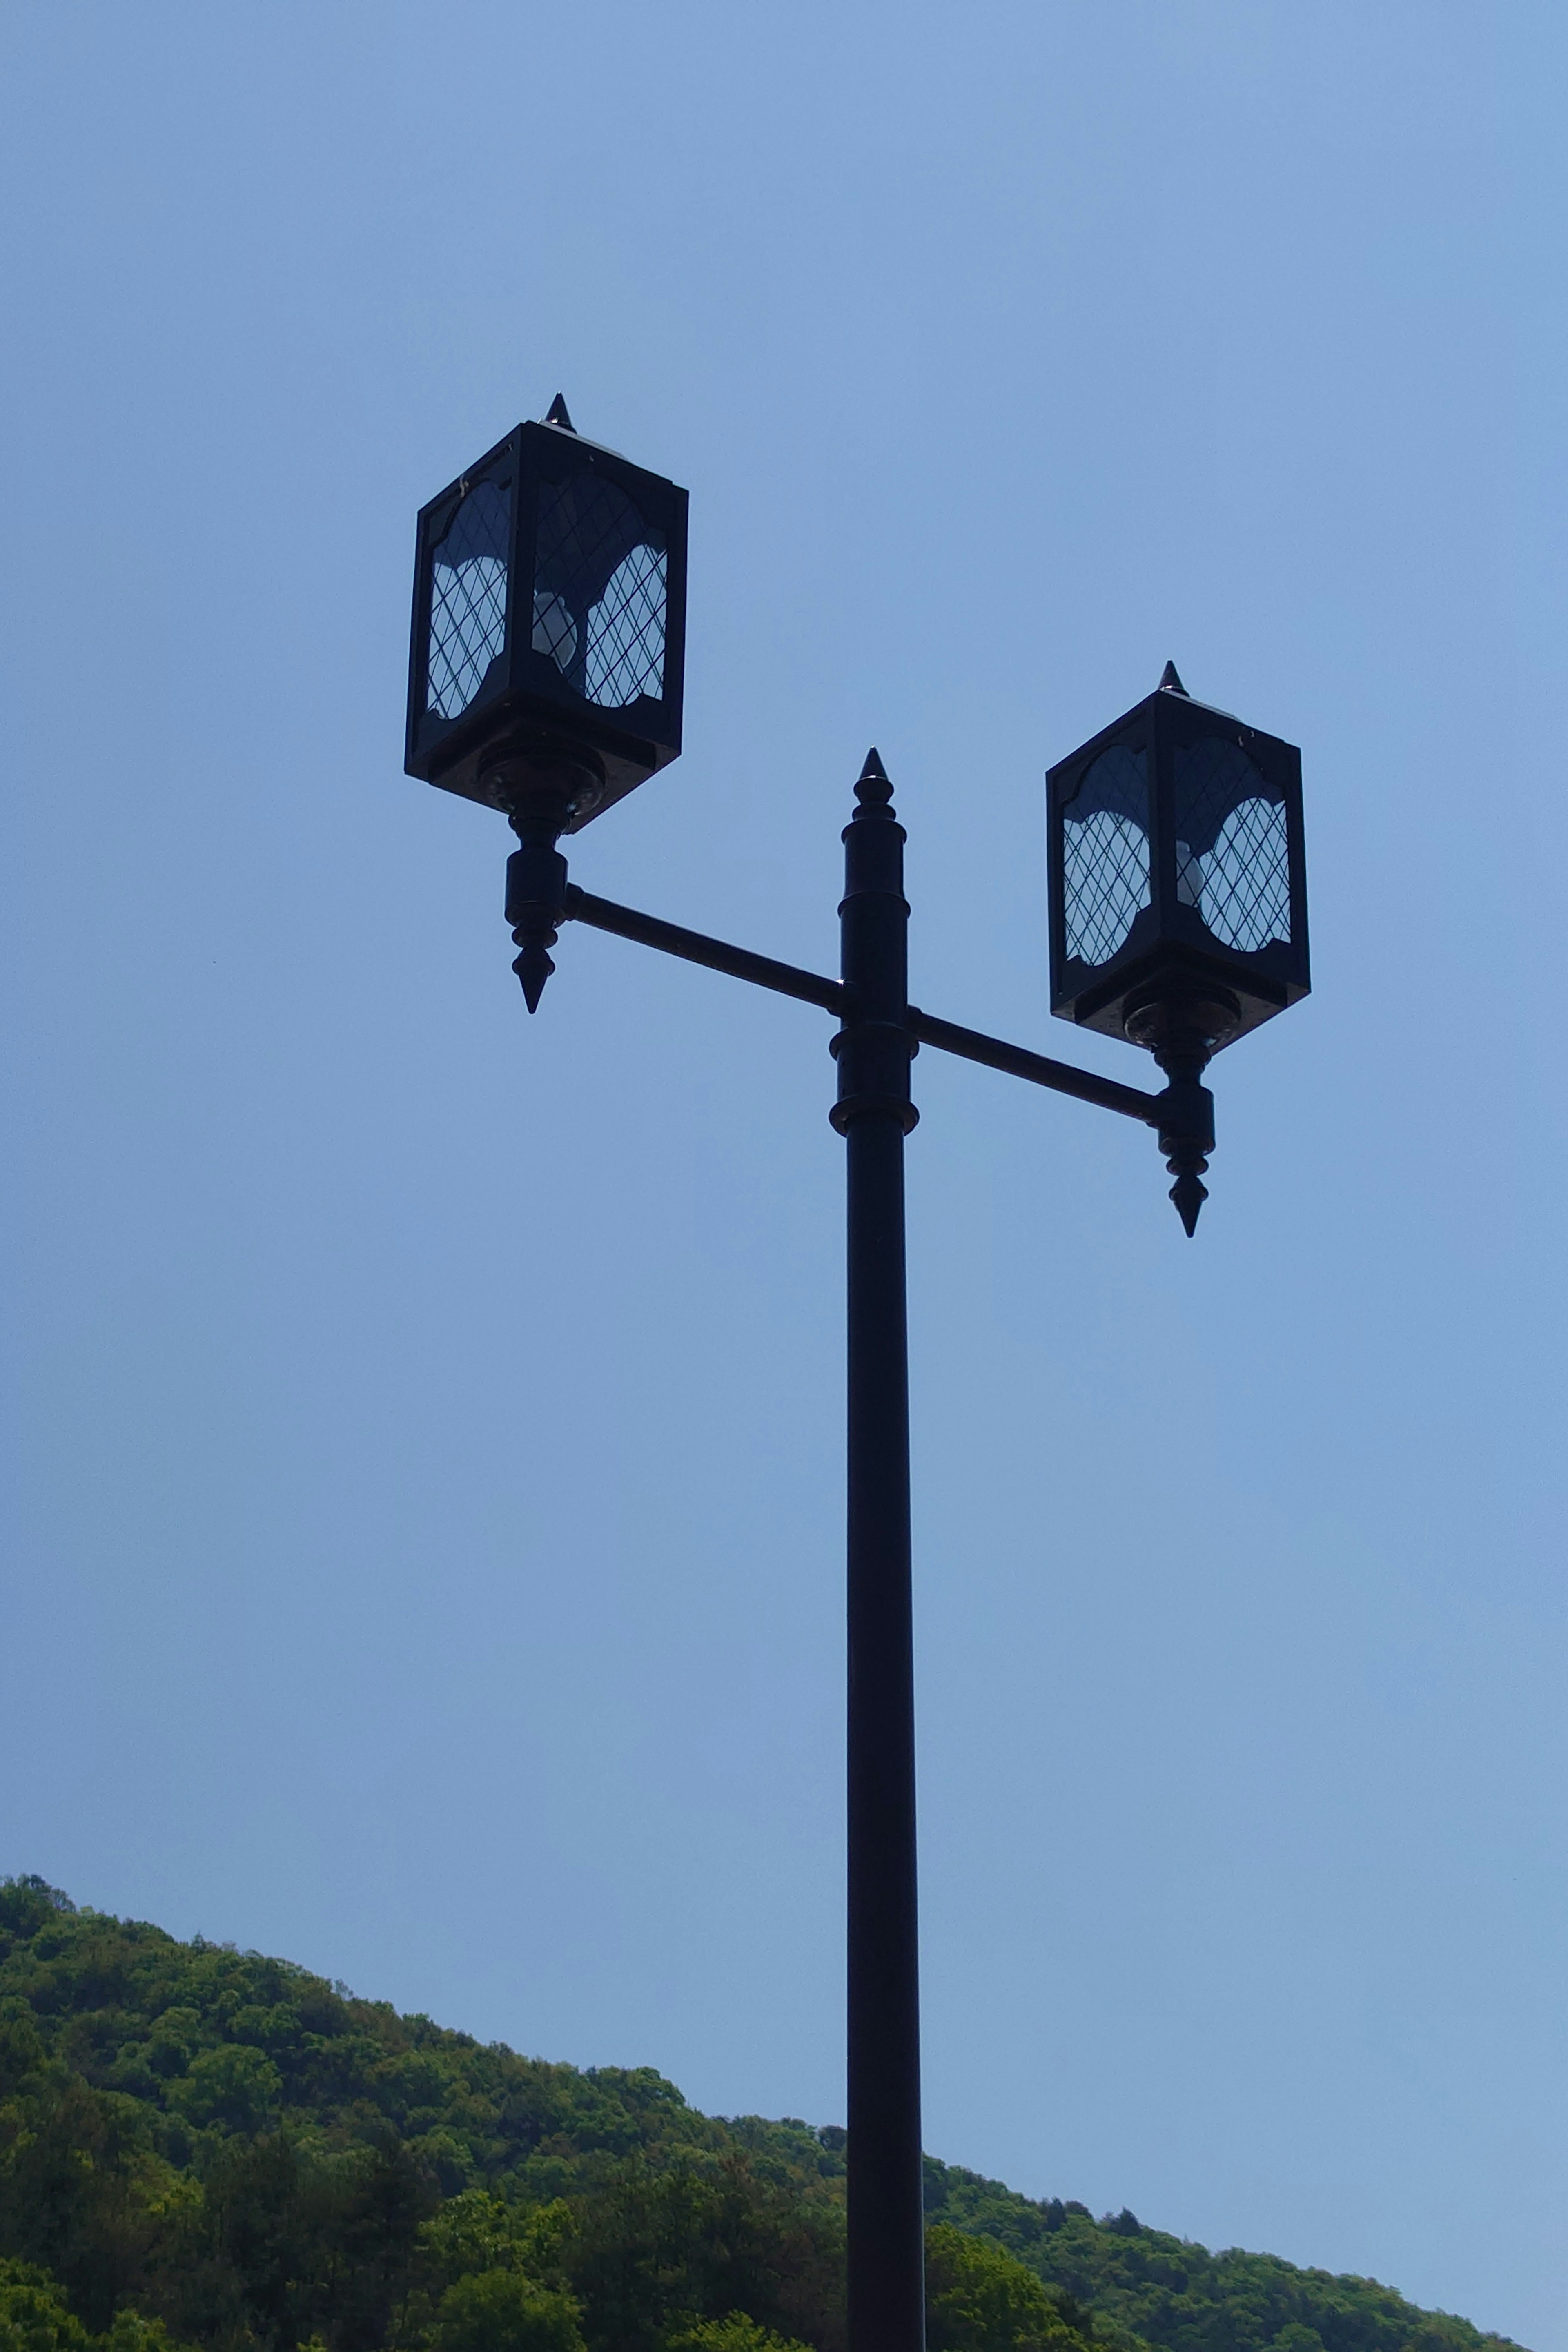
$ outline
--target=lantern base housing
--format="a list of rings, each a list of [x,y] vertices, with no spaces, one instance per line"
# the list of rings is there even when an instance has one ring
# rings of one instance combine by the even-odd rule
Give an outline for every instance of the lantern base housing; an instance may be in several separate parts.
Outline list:
[[[1236,971],[1206,964],[1203,959],[1167,949],[1120,971],[1100,989],[1087,991],[1068,1006],[1053,1008],[1079,1024],[1157,1052],[1177,1032],[1205,1034],[1207,1053],[1216,1052],[1284,1009],[1306,991],[1266,986],[1257,973],[1247,974],[1246,985],[1238,986]]]
[[[475,731],[475,740],[445,762],[431,761],[423,780],[510,816],[521,795],[535,788],[536,782],[566,782],[568,806],[563,831],[572,834],[632,791],[676,755],[647,742],[605,741],[602,734],[563,730],[559,713],[547,709],[531,713],[521,697],[487,714],[492,723]]]

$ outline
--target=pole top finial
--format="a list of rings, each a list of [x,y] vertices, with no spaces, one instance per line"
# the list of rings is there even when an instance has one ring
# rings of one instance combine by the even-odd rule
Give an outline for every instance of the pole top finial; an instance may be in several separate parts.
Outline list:
[[[891,801],[893,787],[888,778],[877,749],[873,746],[868,753],[855,788],[856,798],[862,805],[885,804]]]
[[[542,422],[575,434],[575,428],[573,423],[563,394],[558,392],[552,402]]]
[[[1159,682],[1159,689],[1175,693],[1186,698],[1190,698],[1173,661],[1167,660]]]

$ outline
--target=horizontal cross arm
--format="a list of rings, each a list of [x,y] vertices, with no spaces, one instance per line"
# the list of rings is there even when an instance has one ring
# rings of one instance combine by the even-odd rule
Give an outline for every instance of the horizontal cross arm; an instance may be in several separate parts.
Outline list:
[[[850,1015],[850,994],[843,983],[612,902],[568,884],[564,909],[567,918],[820,1007],[844,1019]]]
[[[908,1027],[920,1042],[1157,1127],[1162,1118],[1162,1097],[941,1019],[912,1005],[908,1008]]]
[[[846,984],[633,909],[569,885],[564,895],[566,918],[817,1006],[846,1021],[853,1017],[853,998]],[[911,1005],[908,1011],[908,1028],[919,1042],[1155,1126],[1161,1121],[1161,1097],[943,1020]]]

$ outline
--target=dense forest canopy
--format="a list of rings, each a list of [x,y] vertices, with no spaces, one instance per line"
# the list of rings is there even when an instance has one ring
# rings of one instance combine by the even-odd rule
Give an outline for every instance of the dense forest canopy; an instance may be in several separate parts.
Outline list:
[[[844,2132],[796,2123],[701,2116],[653,2070],[579,2069],[530,2059],[350,1994],[297,1966],[92,1913],[33,1877],[0,1882],[0,2352],[843,2352]],[[1147,2228],[1128,2211],[1096,2221],[1081,2203],[1031,2200],[928,2158],[928,2293],[931,2352],[1496,2352],[1504,2343],[1459,2319],[1418,2311],[1388,2288],[1236,2251],[1215,2253]]]

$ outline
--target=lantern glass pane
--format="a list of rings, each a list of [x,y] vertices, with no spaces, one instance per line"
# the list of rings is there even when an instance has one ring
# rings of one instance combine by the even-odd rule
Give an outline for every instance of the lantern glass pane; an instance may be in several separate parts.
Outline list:
[[[1137,915],[1151,904],[1151,878],[1147,756],[1144,751],[1118,744],[1101,754],[1090,766],[1063,815],[1064,905],[1067,956],[1092,966],[1107,962],[1122,945]]]
[[[427,709],[446,719],[456,718],[473,699],[505,642],[508,543],[510,520],[510,488],[506,483],[478,483],[460,502],[434,553],[427,662]]]
[[[667,559],[663,535],[647,523],[632,499],[616,485],[585,472],[563,483],[547,485],[542,492],[536,553],[533,646],[554,661],[568,683],[587,700],[605,709],[625,708],[642,697],[663,698],[667,604]]]
[[[1283,801],[1239,744],[1211,736],[1176,748],[1174,768],[1175,860],[1178,898],[1196,908],[1206,927],[1224,946],[1255,953],[1275,939],[1289,945],[1291,936],[1288,832]]]

